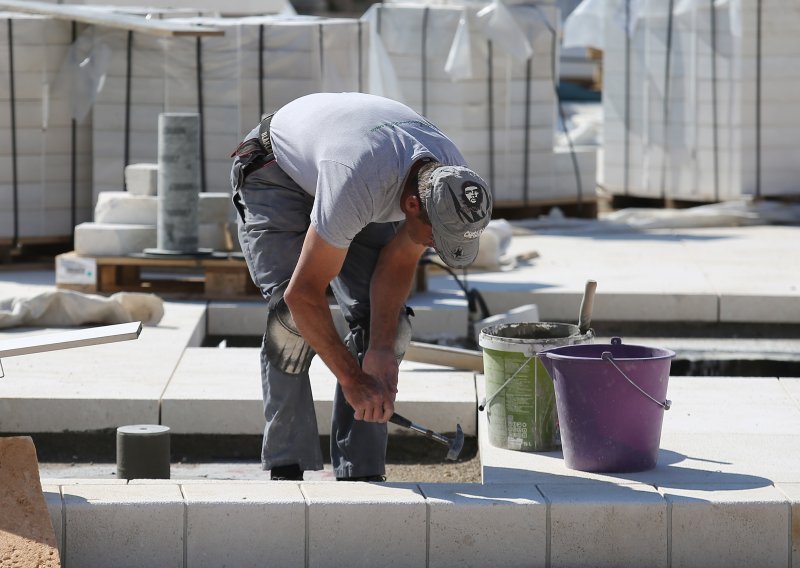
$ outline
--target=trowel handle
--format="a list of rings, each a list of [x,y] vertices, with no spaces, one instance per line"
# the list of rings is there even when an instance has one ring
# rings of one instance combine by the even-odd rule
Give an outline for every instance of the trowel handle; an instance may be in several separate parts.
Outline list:
[[[581,334],[585,334],[589,329],[591,322],[594,297],[597,285],[596,280],[588,280],[586,283],[583,297],[580,308],[579,319],[579,330]]]

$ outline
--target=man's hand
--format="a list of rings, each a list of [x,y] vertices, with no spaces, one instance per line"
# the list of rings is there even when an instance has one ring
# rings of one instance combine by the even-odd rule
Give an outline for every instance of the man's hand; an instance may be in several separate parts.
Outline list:
[[[342,385],[342,390],[347,401],[354,408],[354,416],[356,420],[363,420],[367,422],[378,422],[383,423],[387,422],[394,412],[394,402],[395,392],[389,389],[387,384],[384,380],[363,372],[356,380]]]
[[[364,372],[383,381],[387,389],[392,395],[392,403],[394,400],[394,396],[397,392],[398,376],[398,365],[395,354],[393,349],[385,349],[369,348],[364,357],[362,364],[362,368]]]

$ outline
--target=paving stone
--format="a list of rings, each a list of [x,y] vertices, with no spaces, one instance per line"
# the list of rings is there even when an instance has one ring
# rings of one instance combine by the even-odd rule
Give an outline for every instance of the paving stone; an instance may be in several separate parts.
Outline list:
[[[768,295],[762,293],[737,295],[727,294],[720,299],[720,322],[748,322],[755,321],[782,324],[793,324],[800,321],[800,290],[793,293],[775,293]]]
[[[48,480],[42,480],[42,489],[46,505],[49,513],[52,526],[54,531],[55,540],[59,553],[63,558],[63,510],[60,489],[59,485],[50,484]]]
[[[650,486],[641,484],[619,485],[612,483],[593,482],[576,484],[544,483],[537,485],[550,507],[550,566],[667,566],[667,509],[665,500]]]
[[[174,433],[259,434],[263,432],[264,422],[260,372],[260,350],[256,348],[187,348],[184,353],[162,398],[161,416],[163,424],[170,426]],[[466,435],[476,435],[475,398],[473,373],[460,371],[434,365],[405,361],[401,362],[396,410],[413,421],[439,432],[455,432],[458,423]],[[318,426],[321,435],[329,435],[335,379],[319,357],[314,357],[309,372]],[[390,435],[419,435],[390,424]]]
[[[791,543],[791,568],[800,568],[800,482],[795,483],[780,483],[776,484],[776,488],[784,495],[785,495],[791,506]]]
[[[164,317],[157,327],[145,326],[137,340],[13,357],[2,361],[6,376],[0,383],[0,416],[2,420],[2,432],[39,432],[88,431],[139,423],[158,424],[159,400],[185,348],[192,345],[203,332],[204,303],[191,302],[166,302]],[[54,330],[42,329],[39,334]]]
[[[259,483],[237,484],[183,484],[182,489],[186,500],[187,554],[186,562],[188,566],[234,566],[238,568],[261,567],[266,565],[286,567],[305,565],[305,542],[306,538],[305,501],[297,483],[288,484],[265,481]]]
[[[184,561],[184,500],[178,485],[122,485],[110,484],[106,485],[78,485],[62,487],[66,517],[65,529],[66,539],[65,565],[86,568],[105,568],[112,566],[119,568],[162,568],[166,566],[182,566]]]
[[[664,415],[664,426],[672,433],[712,433],[730,434],[734,433],[771,435],[795,431],[800,433],[800,410],[777,379],[765,377],[757,378],[731,377],[669,377],[667,396],[672,402],[672,406]]]
[[[371,566],[394,567],[422,566],[426,565],[426,506],[424,498],[415,484],[347,482],[310,482],[300,485],[308,504],[308,520],[307,531],[309,568],[330,566],[333,556],[337,566]]]
[[[661,491],[670,506],[671,566],[677,568],[687,566],[723,567],[786,566],[789,555],[789,522],[790,508],[787,498],[777,489],[769,485],[759,486],[735,485],[727,486],[714,484],[710,485],[681,485],[677,487],[662,487]]]
[[[420,488],[427,501],[429,513],[429,567],[483,567],[487,566],[520,567],[547,566],[547,507],[540,493],[534,485],[512,484],[502,485],[459,484],[421,484]]]

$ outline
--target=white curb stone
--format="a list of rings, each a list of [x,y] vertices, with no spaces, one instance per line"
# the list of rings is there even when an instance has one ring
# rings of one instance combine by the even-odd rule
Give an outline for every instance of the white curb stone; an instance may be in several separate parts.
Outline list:
[[[383,484],[358,482],[318,483],[311,482],[300,485],[308,504],[308,568],[329,567],[333,561],[336,566],[373,566],[405,568],[412,566],[426,566],[426,507],[424,498],[414,484]]]
[[[62,488],[66,510],[65,538],[66,551],[64,555],[64,565],[85,568],[161,568],[169,566],[184,566],[184,502],[179,486],[166,484],[149,486],[131,485],[79,485]]]
[[[420,489],[427,499],[429,514],[429,568],[452,567],[472,567],[501,566],[505,568],[547,566],[547,505],[534,484],[485,485],[475,484],[421,484]]]

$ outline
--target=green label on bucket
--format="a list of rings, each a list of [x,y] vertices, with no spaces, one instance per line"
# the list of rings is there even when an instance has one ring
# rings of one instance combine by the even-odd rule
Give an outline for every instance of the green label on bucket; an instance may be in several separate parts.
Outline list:
[[[523,451],[545,451],[553,449],[558,442],[554,387],[552,381],[538,358],[530,358],[523,353],[507,352],[484,349],[484,369],[487,399],[500,390],[500,392],[486,409],[489,426],[489,437],[492,444],[497,447]],[[514,377],[504,388],[503,385],[513,376]]]

